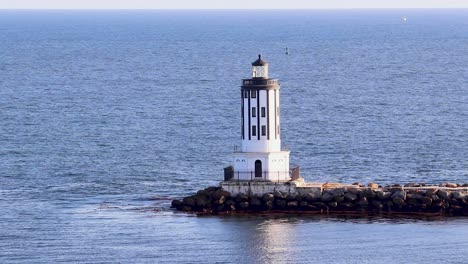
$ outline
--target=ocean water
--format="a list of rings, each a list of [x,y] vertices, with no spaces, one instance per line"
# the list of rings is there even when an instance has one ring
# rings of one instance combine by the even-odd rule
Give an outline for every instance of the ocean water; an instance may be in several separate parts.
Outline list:
[[[251,63],[260,52],[270,64],[270,75],[281,80],[282,143],[290,147],[292,163],[300,165],[303,177],[308,181],[402,183],[468,182],[468,10],[229,11],[0,11],[0,263],[307,263],[421,263],[425,262],[465,263],[468,258],[468,220],[464,218],[416,218],[303,216],[200,217],[169,210],[170,201],[219,182],[234,146],[240,143],[239,91],[242,78],[249,78]],[[284,48],[289,47],[290,55],[285,55]]]

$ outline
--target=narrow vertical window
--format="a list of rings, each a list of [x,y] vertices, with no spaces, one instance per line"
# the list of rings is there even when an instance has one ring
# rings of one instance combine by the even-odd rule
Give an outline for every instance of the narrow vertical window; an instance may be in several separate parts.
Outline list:
[[[252,127],[252,136],[256,136],[256,127],[254,124]]]
[[[256,90],[252,90],[251,93],[251,98],[256,98]]]
[[[266,115],[266,108],[265,107],[261,107],[261,117],[265,117]]]
[[[245,90],[244,93],[244,98],[248,98],[248,90]]]
[[[279,136],[280,132],[280,126],[278,124],[277,129],[277,133]]]
[[[252,107],[252,117],[256,117],[256,107]]]
[[[262,125],[261,130],[262,137],[263,136],[267,135],[266,134],[266,125]]]

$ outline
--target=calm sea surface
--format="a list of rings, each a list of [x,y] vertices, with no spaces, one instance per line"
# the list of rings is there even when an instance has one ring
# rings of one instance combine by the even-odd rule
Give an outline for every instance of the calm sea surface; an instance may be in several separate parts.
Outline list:
[[[282,85],[282,141],[291,148],[292,163],[301,165],[302,176],[309,181],[401,183],[414,182],[468,182],[468,10],[421,10],[355,11],[0,11],[0,263],[407,263],[465,263],[468,258],[468,218],[399,219],[302,216],[278,217],[197,217],[169,210],[170,201],[220,181],[234,145],[240,143],[240,79],[249,77],[251,63],[260,52],[270,64],[270,76],[280,78]],[[290,55],[285,55],[284,48],[289,47]]]

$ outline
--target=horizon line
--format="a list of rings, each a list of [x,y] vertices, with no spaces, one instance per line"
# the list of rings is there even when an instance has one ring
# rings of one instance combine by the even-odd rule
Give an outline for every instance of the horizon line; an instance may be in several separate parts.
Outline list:
[[[61,10],[65,11],[72,10],[107,10],[111,11],[116,10],[136,10],[140,11],[149,10],[159,10],[178,11],[176,10],[185,11],[200,11],[204,10],[209,11],[215,11],[219,10],[226,11],[237,11],[235,10],[242,11],[256,10],[260,11],[265,10],[265,11],[272,10],[293,10],[297,11],[314,10],[380,10],[409,10],[407,9],[416,10],[416,9],[423,10],[453,9],[461,10],[468,9],[468,6],[464,7],[347,7],[313,8],[4,8],[0,7],[0,10],[32,10],[30,11],[39,10]]]

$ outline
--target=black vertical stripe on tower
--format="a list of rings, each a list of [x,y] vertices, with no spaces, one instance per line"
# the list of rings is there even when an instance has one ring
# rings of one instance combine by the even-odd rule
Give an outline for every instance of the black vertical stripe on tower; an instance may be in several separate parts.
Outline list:
[[[277,122],[278,118],[277,113],[278,115],[277,110],[277,90],[274,90],[274,97],[275,105],[274,103],[275,109],[275,129],[274,127],[275,133],[275,139],[277,139]]]
[[[242,129],[241,127],[242,138],[244,141],[245,137],[245,132],[244,115],[244,92],[245,91],[241,90],[241,123]]]
[[[260,112],[260,90],[258,90],[257,93],[257,135],[259,141],[260,139],[260,115],[261,117]]]
[[[249,89],[248,92],[248,121],[248,130],[249,140],[251,140],[251,109],[250,98],[251,94]]]
[[[269,90],[266,90],[266,113],[267,111],[266,115],[267,121],[266,120],[267,124],[267,140],[271,139],[270,138],[270,132],[269,125],[270,127],[269,120]]]

